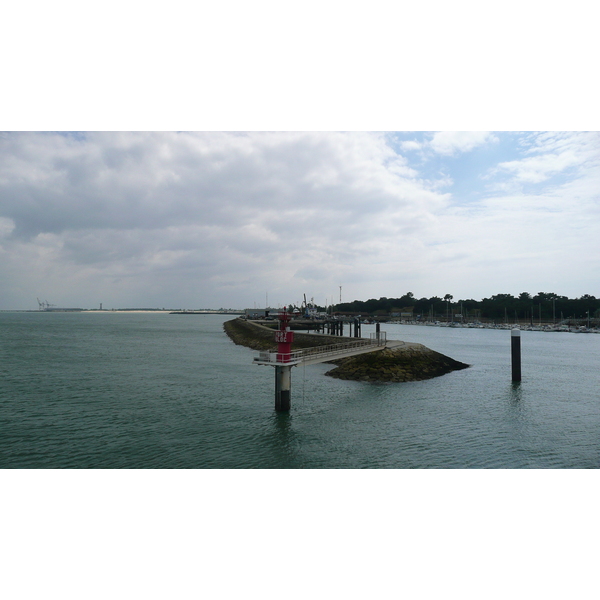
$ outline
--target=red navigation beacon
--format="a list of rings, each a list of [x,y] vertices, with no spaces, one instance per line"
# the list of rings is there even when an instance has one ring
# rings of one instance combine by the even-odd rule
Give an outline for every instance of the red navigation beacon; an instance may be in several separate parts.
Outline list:
[[[291,347],[294,337],[294,333],[289,328],[288,324],[290,320],[290,316],[287,312],[286,307],[284,307],[283,311],[279,316],[280,328],[275,333],[275,340],[278,344],[277,362],[281,362],[285,363],[290,361]]]

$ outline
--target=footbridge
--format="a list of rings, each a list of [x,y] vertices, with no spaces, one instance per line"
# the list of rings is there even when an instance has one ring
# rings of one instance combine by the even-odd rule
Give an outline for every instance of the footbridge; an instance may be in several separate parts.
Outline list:
[[[383,349],[387,346],[385,331],[377,334],[372,334],[370,339],[363,338],[342,343],[311,347],[291,352],[260,352],[259,356],[254,358],[255,365],[284,366],[310,365],[358,355]]]
[[[275,410],[279,412],[291,410],[291,370],[293,366],[302,365],[308,365],[335,360],[381,350],[386,347],[396,346],[404,342],[387,342],[385,332],[381,332],[378,324],[376,332],[371,334],[370,339],[360,338],[334,344],[317,346],[293,351],[291,349],[294,339],[294,335],[289,326],[291,316],[284,307],[283,312],[279,316],[279,328],[274,332],[277,352],[260,352],[259,356],[254,358],[254,364],[271,366],[275,368]]]

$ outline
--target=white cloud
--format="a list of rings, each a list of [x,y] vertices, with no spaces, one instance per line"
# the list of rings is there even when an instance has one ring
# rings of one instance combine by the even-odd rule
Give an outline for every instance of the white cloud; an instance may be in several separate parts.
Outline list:
[[[13,220],[9,218],[4,217],[0,217],[0,238],[6,236],[12,232],[15,228],[15,224]]]
[[[484,196],[474,205],[450,209],[444,220],[445,229],[439,232],[443,250],[458,248],[468,253],[461,266],[464,278],[480,276],[487,268],[491,280],[507,283],[494,286],[494,293],[502,292],[517,293],[524,290],[535,291],[547,289],[575,297],[584,293],[598,294],[597,280],[600,275],[600,258],[598,254],[597,225],[600,214],[600,156],[596,134],[560,134],[528,136],[526,147],[535,148],[536,155],[501,163],[494,173],[510,177],[494,196]],[[522,183],[544,183],[553,175],[566,172],[570,175],[537,187],[533,192],[525,192]]]
[[[592,204],[598,205],[598,187],[600,183],[600,136],[595,132],[546,132],[525,134],[520,137],[515,159],[499,163],[480,176],[485,183],[486,193],[500,198],[504,196],[521,198],[524,203],[528,203],[534,198],[558,198],[559,205],[554,209],[559,212],[566,210],[566,204],[579,207],[584,198],[593,199]]]
[[[513,183],[541,183],[555,175],[572,168],[583,169],[592,166],[597,169],[600,153],[600,136],[596,133],[574,132],[564,132],[556,133],[533,134],[525,140],[525,151],[527,156],[518,160],[501,162],[491,174],[495,174],[503,172],[513,176]]]
[[[461,132],[443,131],[435,133],[429,143],[429,147],[433,149],[436,153],[444,155],[453,155],[459,153],[471,151],[478,146],[489,143],[497,142],[498,138],[489,132]]]
[[[553,175],[573,166],[580,164],[578,158],[568,151],[564,153],[530,157],[521,160],[504,162],[499,164],[497,170],[500,171],[506,171],[512,173],[517,182],[538,183],[542,182],[549,178]]]
[[[415,140],[406,140],[408,141],[404,141],[400,142],[400,146],[402,150],[406,151],[410,151],[421,150],[423,145],[419,142]]]

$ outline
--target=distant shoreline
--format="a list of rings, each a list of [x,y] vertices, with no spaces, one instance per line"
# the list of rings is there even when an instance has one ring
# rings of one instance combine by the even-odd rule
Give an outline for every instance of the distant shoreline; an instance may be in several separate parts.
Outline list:
[[[230,310],[222,311],[206,309],[207,310],[191,310],[163,309],[74,309],[34,310],[36,309],[0,309],[0,312],[7,313],[91,313],[95,314],[134,313],[180,314],[213,314],[234,315],[243,314],[243,311]]]

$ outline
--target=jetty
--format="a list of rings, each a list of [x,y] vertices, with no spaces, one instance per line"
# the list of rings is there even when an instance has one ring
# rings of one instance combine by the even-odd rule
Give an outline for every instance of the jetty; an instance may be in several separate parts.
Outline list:
[[[395,383],[425,380],[470,366],[434,351],[421,344],[404,342],[399,340],[387,340],[386,334],[379,329],[368,338],[342,338],[338,335],[299,333],[291,330],[290,317],[285,311],[279,315],[279,328],[275,330],[261,323],[241,318],[225,322],[224,329],[233,342],[259,351],[253,362],[258,365],[275,367],[275,408],[278,412],[291,410],[291,369],[295,366],[304,366],[326,362],[334,363],[336,367],[325,374],[334,378],[377,383]]]

